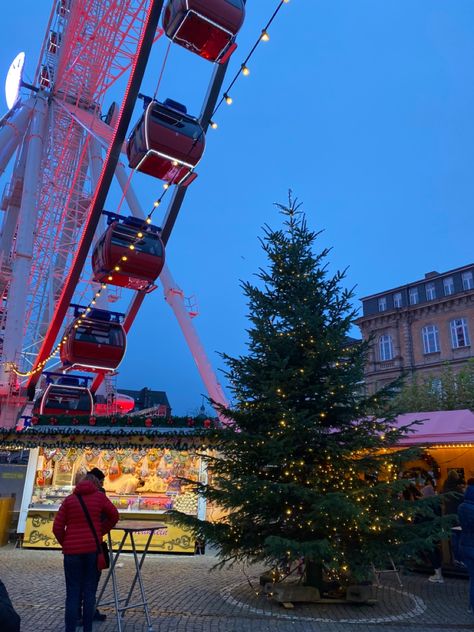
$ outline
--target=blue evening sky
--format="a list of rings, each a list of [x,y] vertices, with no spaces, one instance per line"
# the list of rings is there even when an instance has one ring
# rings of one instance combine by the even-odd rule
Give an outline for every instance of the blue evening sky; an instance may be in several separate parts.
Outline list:
[[[198,168],[199,177],[190,188],[167,249],[169,268],[186,295],[196,295],[200,313],[194,324],[216,370],[223,366],[217,352],[237,355],[245,352],[246,306],[238,281],[249,279],[264,261],[258,239],[263,224],[280,225],[280,218],[272,203],[286,201],[289,187],[304,205],[311,228],[324,230],[318,246],[331,247],[330,270],[349,267],[346,283],[356,287],[357,298],[421,278],[429,270],[443,271],[473,262],[474,134],[474,4],[469,0],[293,0],[284,6],[270,30],[271,41],[260,45],[250,63],[251,76],[240,78],[232,91],[233,106],[223,106],[216,117],[220,129],[208,132],[206,152]],[[196,412],[205,390],[177,323],[160,289],[148,296],[128,340],[128,351],[117,382],[123,387],[165,389],[176,415]],[[48,0],[18,0],[3,8],[0,65],[4,73],[19,49],[27,52],[26,80],[33,75],[52,3]],[[171,97],[186,104],[191,114],[198,114],[212,70],[212,65],[173,45],[157,97]],[[229,79],[235,72],[277,4],[277,0],[247,0],[247,18],[238,41],[240,46],[230,62]],[[164,37],[155,45],[141,91],[153,95],[167,46]],[[161,183],[140,174],[132,180],[146,211],[161,191]],[[113,210],[113,192],[108,207]],[[110,98],[121,99],[120,91]]]

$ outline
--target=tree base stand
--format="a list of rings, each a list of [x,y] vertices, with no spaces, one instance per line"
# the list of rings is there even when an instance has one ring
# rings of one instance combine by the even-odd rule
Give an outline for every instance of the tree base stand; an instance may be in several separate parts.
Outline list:
[[[375,587],[369,584],[355,584],[347,587],[346,591],[339,596],[333,598],[325,596],[322,596],[318,588],[290,583],[283,583],[279,584],[267,583],[265,586],[265,592],[271,596],[273,600],[287,607],[292,607],[292,603],[314,603],[335,604],[348,603],[357,604],[374,605],[377,601],[375,594]]]

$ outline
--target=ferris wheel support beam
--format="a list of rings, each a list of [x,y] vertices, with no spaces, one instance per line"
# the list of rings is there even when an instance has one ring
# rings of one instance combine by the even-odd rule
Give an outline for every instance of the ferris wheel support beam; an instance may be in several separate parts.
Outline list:
[[[90,172],[93,191],[98,185],[103,163],[101,151],[101,145],[97,138],[92,137],[89,146],[89,152]],[[92,245],[94,246],[98,239],[98,233],[102,234],[105,230],[105,224],[104,217],[102,214],[99,220],[97,229],[92,241]],[[107,301],[108,293],[107,288],[96,301],[96,304],[99,309],[107,309]]]
[[[199,121],[204,131],[208,130],[210,117],[216,105],[221,90],[228,64],[228,61],[215,69],[209,85],[202,109]],[[163,226],[162,240],[166,246],[168,240],[187,191],[187,187],[179,186],[175,188],[166,216]],[[145,296],[145,292],[137,292],[134,299],[128,309],[123,325],[127,334],[129,331],[143,302]]]
[[[15,172],[14,177],[10,185],[10,192],[8,195],[8,203],[1,231],[0,242],[0,256],[2,263],[6,262],[11,257],[14,244],[14,238],[16,230],[21,202],[21,192],[24,175],[28,145],[24,144],[15,165]]]
[[[0,176],[2,175],[26,132],[29,121],[32,114],[35,101],[35,98],[30,98],[24,104],[20,105],[16,111],[9,118],[8,114],[3,120],[3,124],[0,130]]]
[[[0,370],[0,394],[8,394],[11,376],[11,363],[18,362],[22,344],[24,320],[28,287],[27,281],[30,273],[34,241],[34,232],[31,227],[36,226],[38,213],[38,183],[40,179],[41,162],[44,140],[45,127],[48,111],[46,98],[38,95],[30,127],[29,134],[22,195],[16,241],[16,250],[12,266],[12,279],[9,291],[9,306],[5,324],[3,357],[5,361]],[[18,408],[6,405],[2,409],[0,419],[3,426],[14,425]]]
[[[88,217],[72,264],[56,307],[56,310],[44,339],[36,360],[34,369],[38,368],[41,362],[47,358],[53,347],[63,322],[73,296],[104,206],[117,164],[133,111],[155,36],[164,0],[152,0],[149,4],[146,16],[132,65],[128,83],[111,143],[104,161],[98,185],[92,200]],[[40,377],[37,370],[29,379],[27,386],[29,395],[33,394],[35,385]]]
[[[211,115],[216,105],[221,90],[228,64],[228,61],[225,64],[217,65],[212,76],[199,118],[199,122],[205,133],[207,132]],[[166,245],[170,236],[178,215],[188,187],[178,185],[175,189],[164,220],[163,225],[162,239]]]
[[[230,404],[225,396],[204,348],[197,334],[185,305],[183,292],[176,284],[171,274],[167,265],[165,264],[159,278],[163,288],[165,299],[172,309],[174,314],[177,319],[201,377],[212,401],[227,408]],[[216,411],[222,422],[226,418],[217,410]]]
[[[211,399],[222,406],[228,407],[228,402],[203,346],[194,327],[190,316],[185,304],[184,295],[175,282],[167,265],[165,264],[159,278],[162,283],[165,299],[172,309],[187,343],[197,367],[198,371]],[[145,219],[145,215],[133,188],[130,183],[122,163],[118,163],[116,170],[116,175],[133,215],[141,219]],[[220,412],[216,411],[220,417]]]

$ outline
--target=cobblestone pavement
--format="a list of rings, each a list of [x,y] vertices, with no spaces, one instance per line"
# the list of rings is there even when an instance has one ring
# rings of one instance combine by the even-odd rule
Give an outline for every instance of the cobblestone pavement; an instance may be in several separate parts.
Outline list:
[[[474,628],[474,615],[467,612],[468,581],[460,578],[446,578],[444,584],[431,584],[425,576],[416,574],[402,575],[403,589],[387,575],[383,580],[383,587],[378,590],[376,606],[335,605],[301,605],[292,610],[286,610],[259,593],[258,568],[247,569],[248,578],[240,568],[209,571],[217,559],[210,555],[192,557],[173,555],[150,555],[143,566],[143,576],[155,632],[341,632],[382,630],[386,632],[457,632]],[[55,551],[25,550],[3,547],[0,551],[0,577],[5,583],[22,619],[22,632],[59,632],[63,630],[64,583],[61,552]],[[124,632],[140,632],[148,630],[143,612],[138,609],[127,611],[123,625]],[[133,574],[133,558],[129,555],[123,555],[117,573],[122,596]],[[100,609],[108,615],[107,622],[94,624],[94,632],[112,632],[118,629],[111,607],[107,606]]]

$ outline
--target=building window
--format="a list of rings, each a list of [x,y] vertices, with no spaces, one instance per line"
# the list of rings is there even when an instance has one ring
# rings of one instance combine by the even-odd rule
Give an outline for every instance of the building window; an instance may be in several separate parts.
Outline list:
[[[392,337],[389,335],[382,335],[379,340],[379,349],[380,361],[387,361],[393,359],[393,348]]]
[[[394,308],[401,308],[402,306],[402,294],[400,293],[395,293],[393,296],[393,300]]]
[[[462,279],[463,289],[465,290],[469,290],[474,289],[473,273],[471,271],[462,273]]]
[[[448,277],[448,278],[443,279],[444,294],[445,296],[452,295],[454,292],[454,282],[452,277]]]
[[[457,319],[450,322],[451,333],[452,347],[453,349],[463,347],[469,346],[470,344],[467,322],[463,317],[462,319]]]
[[[422,328],[423,345],[425,354],[435,353],[440,351],[439,340],[439,331],[437,325],[428,325]]]
[[[443,391],[442,385],[442,381],[439,377],[434,377],[430,379],[430,390],[432,394],[439,396],[441,396]]]
[[[382,312],[387,310],[387,299],[386,297],[382,297],[378,299],[378,308],[379,312]]]
[[[418,288],[414,287],[416,288],[410,288],[409,291],[409,301],[411,305],[419,304],[418,303],[419,301]]]
[[[432,300],[436,299],[436,291],[435,284],[433,283],[427,283],[425,287],[427,300]]]

